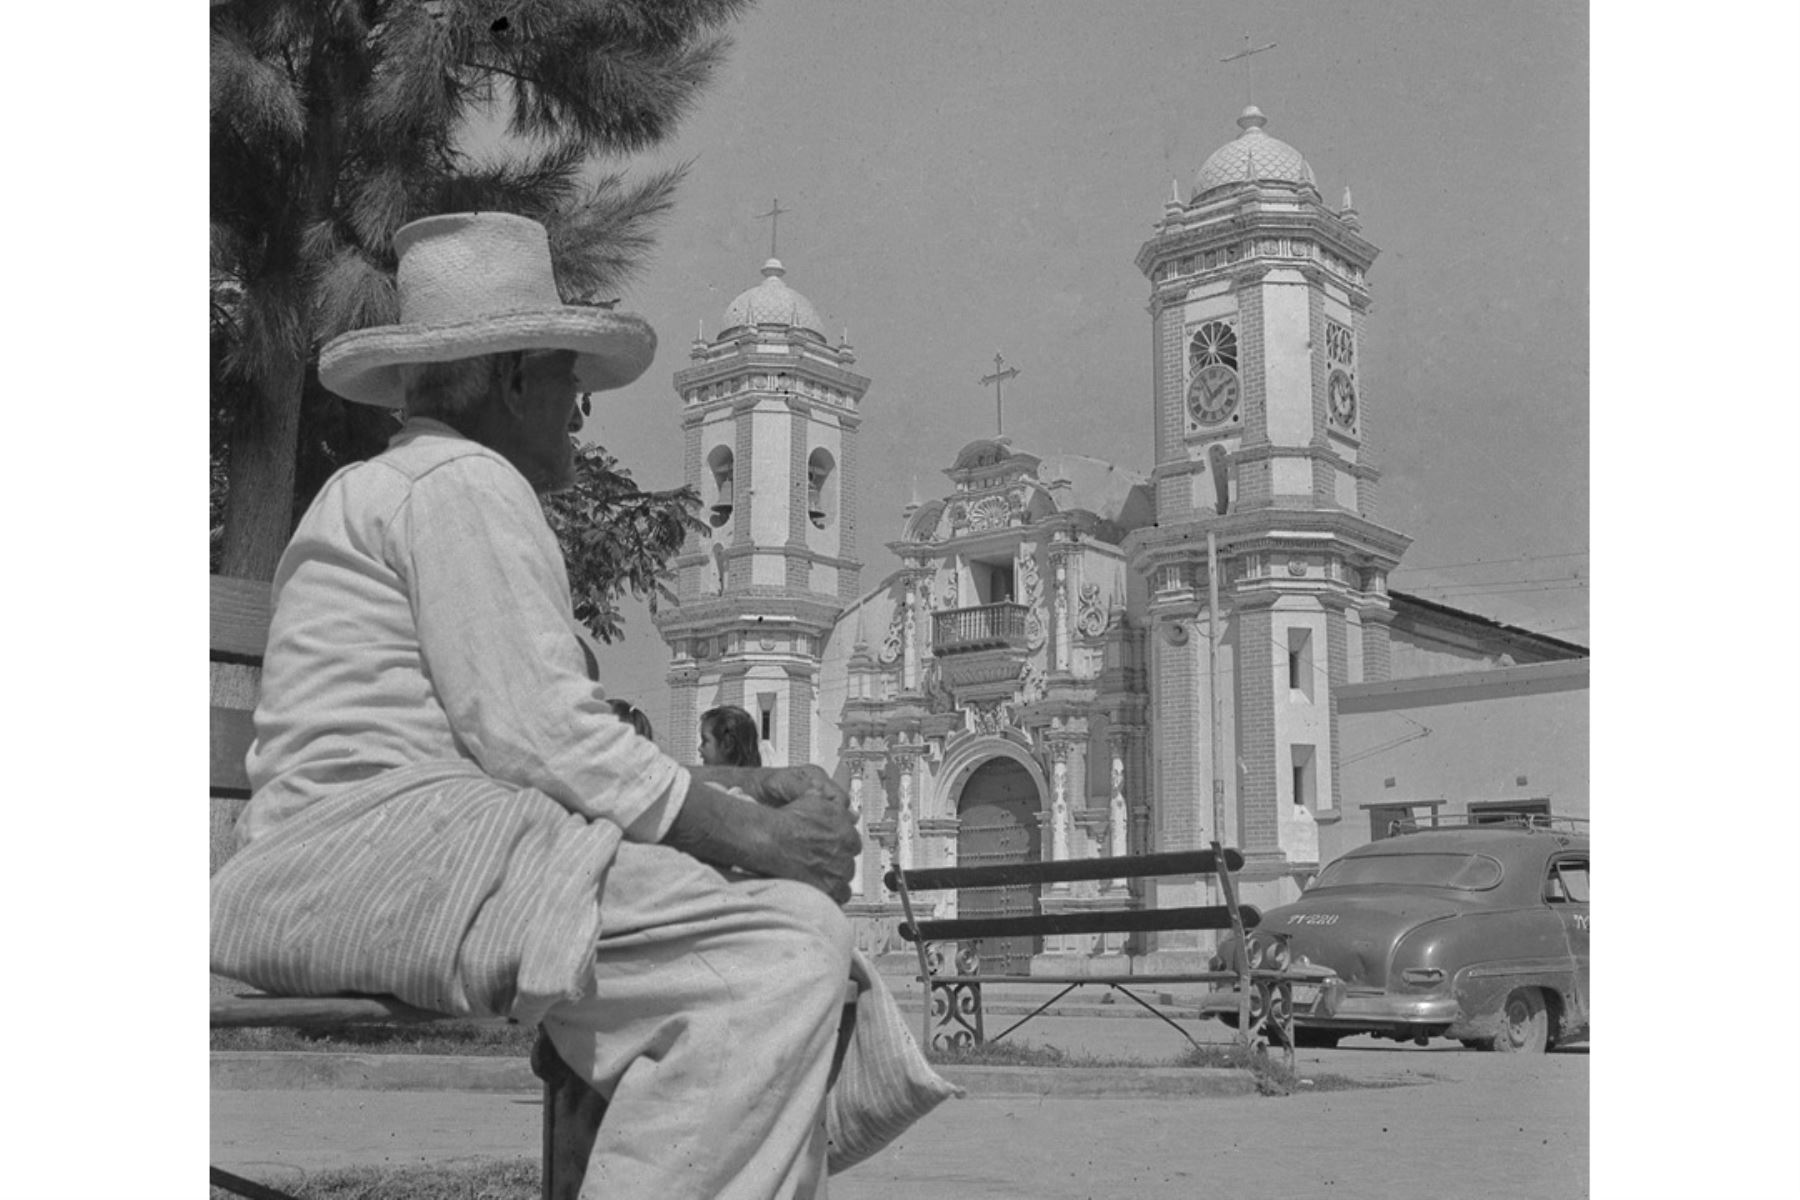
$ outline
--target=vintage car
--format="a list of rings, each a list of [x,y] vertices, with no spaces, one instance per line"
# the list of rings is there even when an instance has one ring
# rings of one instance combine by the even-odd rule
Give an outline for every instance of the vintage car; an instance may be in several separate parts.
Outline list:
[[[1589,838],[1566,821],[1553,828],[1542,820],[1408,831],[1355,849],[1330,863],[1296,902],[1269,910],[1249,934],[1252,965],[1278,960],[1331,969],[1343,983],[1331,1006],[1294,1003],[1295,1042],[1302,1047],[1331,1048],[1345,1035],[1364,1034],[1422,1044],[1435,1037],[1451,1037],[1474,1049],[1533,1053],[1586,1037],[1589,1021]],[[1206,998],[1201,1012],[1236,1024],[1235,995],[1223,988]],[[1238,961],[1240,948],[1229,937],[1219,944],[1214,970]]]

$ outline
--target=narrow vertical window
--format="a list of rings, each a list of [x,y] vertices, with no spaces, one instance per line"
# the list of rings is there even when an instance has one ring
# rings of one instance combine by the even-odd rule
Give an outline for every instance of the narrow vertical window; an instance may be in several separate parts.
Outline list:
[[[835,462],[831,454],[822,447],[812,451],[808,458],[807,469],[808,476],[807,493],[808,520],[815,528],[824,529],[831,523],[834,496],[836,489],[834,480]]]
[[[1286,632],[1288,689],[1302,693],[1307,701],[1312,700],[1314,692],[1314,665],[1310,630],[1299,627],[1290,627]]]
[[[720,445],[708,456],[708,467],[712,477],[714,495],[709,518],[710,524],[715,528],[721,527],[730,519],[734,506],[734,457],[730,449]]]
[[[760,739],[773,746],[775,739],[775,714],[777,699],[775,693],[760,693],[758,697],[760,714]]]
[[[1291,749],[1291,767],[1293,804],[1316,811],[1317,803],[1316,791],[1315,748],[1309,745],[1293,745]]]

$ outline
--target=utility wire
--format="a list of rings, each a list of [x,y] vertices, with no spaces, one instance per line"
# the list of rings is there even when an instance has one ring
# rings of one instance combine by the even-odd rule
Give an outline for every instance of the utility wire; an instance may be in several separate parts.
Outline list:
[[[1587,551],[1583,551],[1544,555],[1531,555],[1508,558],[1477,560],[1461,563],[1408,565],[1396,568],[1393,574],[1397,574],[1427,570],[1444,570],[1518,562],[1545,561],[1572,558],[1584,558],[1589,556]]]

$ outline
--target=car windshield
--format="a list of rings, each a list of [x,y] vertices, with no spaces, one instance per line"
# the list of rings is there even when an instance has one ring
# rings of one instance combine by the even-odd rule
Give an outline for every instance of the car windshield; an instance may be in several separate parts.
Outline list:
[[[1385,855],[1359,855],[1340,858],[1326,867],[1314,884],[1314,888],[1377,884],[1438,887],[1472,891],[1486,890],[1498,884],[1503,873],[1499,861],[1485,855],[1449,853],[1409,853]]]

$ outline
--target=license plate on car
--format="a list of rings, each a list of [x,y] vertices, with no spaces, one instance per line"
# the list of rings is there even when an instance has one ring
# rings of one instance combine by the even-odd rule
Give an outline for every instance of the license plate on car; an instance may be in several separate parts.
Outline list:
[[[1320,993],[1320,987],[1315,984],[1294,984],[1292,988],[1292,998],[1294,1006],[1297,1010],[1303,1010],[1310,1009],[1316,1002]]]

